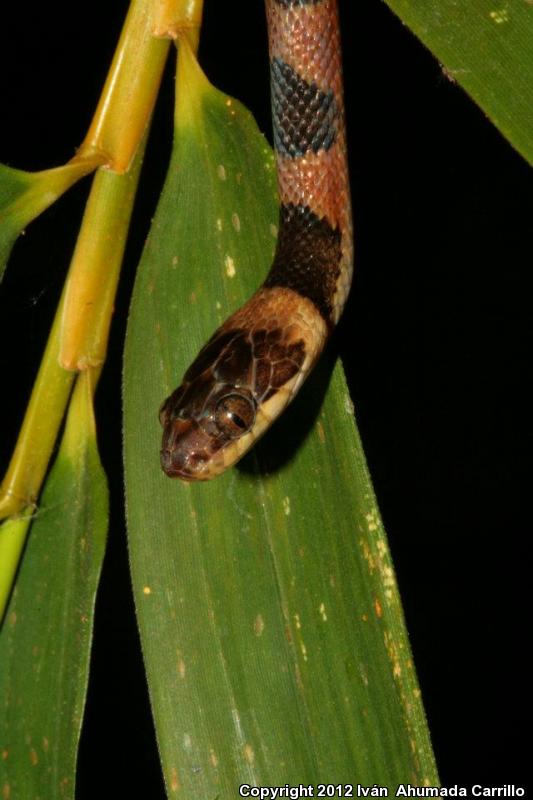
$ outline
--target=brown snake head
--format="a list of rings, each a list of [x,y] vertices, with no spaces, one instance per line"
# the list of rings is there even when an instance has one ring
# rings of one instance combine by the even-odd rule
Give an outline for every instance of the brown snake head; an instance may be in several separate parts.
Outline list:
[[[267,289],[263,288],[219,329],[200,352],[185,374],[182,383],[165,401],[159,414],[163,430],[161,461],[162,469],[168,476],[188,481],[209,479],[218,475],[241,458],[289,403],[315,360],[325,338],[325,331],[317,341],[315,329],[306,320],[306,304],[311,305],[286,288]],[[295,315],[298,323],[280,325],[280,311],[296,303],[299,308]]]
[[[160,416],[164,429],[161,457],[162,468],[169,477],[175,477],[185,480],[207,480],[226,468],[225,450],[237,440],[246,435],[253,426],[256,416],[256,403],[250,392],[242,386],[238,389],[219,383],[214,375],[207,374],[181,387],[170,396],[161,409]],[[197,396],[189,400],[191,391],[196,393],[198,382],[205,399],[199,403]]]

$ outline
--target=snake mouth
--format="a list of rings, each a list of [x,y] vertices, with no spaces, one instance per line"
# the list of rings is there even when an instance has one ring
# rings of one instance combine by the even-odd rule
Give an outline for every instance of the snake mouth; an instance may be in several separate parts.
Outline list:
[[[198,460],[193,457],[189,457],[187,461],[182,463],[177,463],[175,452],[163,449],[161,452],[161,465],[163,470],[168,477],[178,479],[189,483],[194,482],[207,481],[216,477],[224,471],[228,466],[223,457],[219,458],[210,458],[203,456]]]
[[[189,453],[183,454],[178,450],[162,449],[160,454],[161,466],[166,475],[171,478],[177,478],[187,482],[202,480],[207,480],[215,476],[218,472],[213,472],[212,463],[208,455],[204,453]]]
[[[177,478],[186,481],[191,481],[197,478],[196,474],[185,464],[176,463],[176,460],[174,451],[170,449],[161,449],[160,456],[161,466],[166,475],[171,478]]]
[[[176,457],[175,451],[162,449],[160,455],[162,469],[168,477],[178,479],[185,482],[191,482],[208,481],[217,476],[226,469],[226,464],[224,458],[209,457],[203,454],[199,456],[196,454],[188,455],[187,459],[180,462]]]
[[[186,481],[204,481],[216,476],[224,466],[217,468],[220,460],[217,456],[217,449],[214,449],[212,440],[195,420],[181,420],[177,419],[165,427],[160,455],[161,466],[166,475],[171,478],[176,478]]]

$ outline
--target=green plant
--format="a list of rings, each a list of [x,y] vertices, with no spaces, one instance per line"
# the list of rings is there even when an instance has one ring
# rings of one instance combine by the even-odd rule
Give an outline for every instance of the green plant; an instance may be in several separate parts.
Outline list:
[[[268,449],[262,451],[263,464],[249,461],[247,468],[202,491],[199,486],[180,492],[153,467],[159,385],[172,383],[175,349],[187,342],[181,364],[212,326],[212,301],[201,298],[219,297],[221,315],[258,282],[267,265],[273,242],[268,226],[275,220],[272,161],[248,117],[197,79],[196,95],[206,97],[201,120],[195,118],[196,99],[186,104],[197,74],[191,60],[181,102],[181,139],[176,141],[181,173],[188,165],[192,174],[188,190],[175,185],[176,171],[171,168],[136,290],[128,346],[125,379],[127,476],[134,586],[168,791],[171,793],[182,780],[183,764],[196,764],[205,758],[228,785],[237,780],[232,770],[275,774],[275,763],[256,754],[262,749],[272,754],[278,745],[286,753],[281,735],[293,746],[294,774],[318,775],[323,762],[332,764],[332,779],[352,762],[355,747],[369,770],[362,780],[393,782],[417,769],[417,780],[435,780],[415,679],[409,674],[409,656],[392,572],[361,449],[345,403],[346,393],[338,367],[317,425],[292,463],[272,478],[263,470]],[[27,752],[19,758],[49,765],[47,752],[61,763],[41,778],[35,769],[25,780],[52,781],[41,790],[51,796],[66,773],[72,787],[90,641],[90,625],[105,530],[105,482],[95,449],[90,401],[105,346],[117,272],[108,272],[110,242],[117,271],[121,247],[116,245],[125,236],[136,168],[130,169],[124,177],[103,171],[97,174],[84,224],[91,242],[102,243],[95,260],[107,269],[98,273],[94,260],[88,270],[82,241],[73,264],[82,264],[78,278],[71,278],[41,372],[44,399],[39,399],[37,419],[42,445],[31,435],[31,463],[23,449],[4,486],[5,513],[14,513],[3,526],[5,585],[8,588],[28,526],[34,517],[29,547],[18,578],[18,597],[13,597],[3,636],[6,650],[28,653],[28,641],[39,648],[35,656],[49,648],[49,669],[59,677],[56,699],[68,689],[72,715],[66,733],[60,730],[42,751],[23,742]],[[184,255],[193,251],[187,237],[205,238],[189,223],[168,237],[157,237],[157,224],[170,213],[170,203],[185,195],[188,208],[196,208],[203,175],[216,187],[204,218],[223,219],[228,238],[222,240],[213,225],[211,241],[206,233],[204,244],[207,252],[217,251],[219,262],[244,238],[249,199],[237,186],[212,177],[207,161],[201,173],[196,172],[203,142],[216,147],[205,118],[214,121],[218,129],[227,123],[228,139],[215,167],[223,165],[226,176],[237,174],[241,129],[256,149],[253,163],[267,169],[261,205],[251,211],[253,218],[269,215],[243,246],[257,259],[257,275],[243,274],[241,285],[225,274],[210,274],[199,256],[196,277],[187,274],[184,297],[157,290],[157,280],[171,281]],[[262,717],[276,719],[272,697],[265,692],[257,666],[249,677],[245,666],[271,660],[280,682],[271,686],[275,697],[285,696],[305,722],[283,729],[280,721],[266,736],[259,725],[252,739],[236,744],[225,755],[219,746],[201,751],[184,747],[181,764],[172,762],[178,743],[174,740],[179,730],[182,743],[184,732],[177,725],[193,726],[194,709],[204,702],[215,717],[197,735],[218,733],[222,741],[229,733],[227,718],[246,700]],[[367,706],[376,717],[374,727],[359,740],[356,730],[328,741],[339,698],[330,704],[326,737],[317,722],[329,712],[319,699],[328,698],[331,685],[320,682],[335,674],[335,686],[346,676],[347,725]],[[315,483],[334,499],[340,491],[350,500],[329,532],[329,552],[333,562],[325,580],[323,543],[314,546],[314,522],[331,516],[321,499],[312,512],[302,477],[316,471]],[[52,626],[52,634],[23,606],[34,610],[37,578],[46,574],[45,586],[39,591],[50,604],[57,600],[58,580],[79,612],[70,632]],[[30,198],[10,219],[22,228],[50,197],[50,175],[35,179],[19,173],[5,172],[6,196],[26,187]],[[113,151],[115,126],[105,144],[89,142],[71,166],[53,176],[61,191],[69,180],[108,160],[103,152]],[[143,89],[149,86],[141,106],[149,112],[167,45],[146,37],[147,61],[152,66],[140,82]],[[35,515],[27,503],[15,504],[17,496],[36,498],[68,402],[68,421],[56,462]],[[6,680],[11,694],[32,704],[39,687],[32,674],[18,675],[13,683],[13,659]],[[86,279],[96,279],[101,312],[84,321],[79,317],[80,296],[91,290]],[[193,616],[199,611],[182,605],[180,586],[195,596],[213,626],[191,632]],[[199,677],[187,685],[191,708],[168,702],[169,680],[177,697],[185,679],[190,680],[190,658]],[[310,647],[321,653],[304,693],[289,679],[307,668]],[[61,653],[73,668],[68,676],[57,669],[58,652],[48,647],[55,637],[71,644]],[[348,480],[329,485],[329,460],[347,459],[339,473]],[[54,556],[50,544],[57,545],[59,527],[71,543],[81,543]],[[6,720],[12,731],[29,722],[14,706]],[[174,314],[189,301],[197,311],[194,331],[189,320]],[[383,727],[395,720],[392,750],[377,746],[383,741]],[[112,231],[105,231],[96,215],[112,204]],[[138,123],[137,138],[119,159],[118,167],[128,164],[144,122]],[[341,622],[322,639],[332,605]],[[360,529],[357,540],[362,559],[352,562],[349,540]],[[406,748],[411,730],[416,729],[417,764]],[[82,368],[79,378],[57,366],[58,351],[63,364]],[[59,572],[52,584],[43,564],[52,559]],[[314,385],[317,391],[328,383],[327,364]],[[304,615],[309,619],[309,641],[298,633]],[[247,510],[260,508],[272,521],[265,524]],[[361,643],[347,657],[342,649],[355,637]],[[43,643],[36,646],[28,619],[31,616]],[[358,623],[348,621],[349,609],[363,608]],[[207,772],[186,772],[193,787]],[[229,637],[224,620],[228,614],[238,634]],[[78,648],[82,664],[72,664],[69,653]],[[223,536],[221,518],[226,508],[231,514]],[[6,247],[13,241],[14,227],[6,226]],[[304,751],[299,733],[304,725],[309,745]],[[64,508],[78,512],[66,527]],[[147,342],[141,329],[146,327],[157,335]],[[515,138],[524,153],[531,139]],[[333,589],[340,574],[343,588],[337,597]],[[55,607],[58,620],[64,619],[64,603]],[[54,610],[42,603],[40,612],[49,618]],[[372,657],[362,657],[366,647],[376,647]],[[231,731],[236,738],[241,727],[234,719]],[[284,619],[289,634],[289,645],[282,636]],[[372,625],[374,634],[367,640],[363,630]],[[251,629],[245,628],[254,601]],[[297,592],[292,583],[298,574],[301,582]],[[17,481],[30,481],[20,492]],[[202,686],[213,691],[202,699]],[[358,479],[352,482],[351,463]],[[351,693],[356,683],[362,694]]]

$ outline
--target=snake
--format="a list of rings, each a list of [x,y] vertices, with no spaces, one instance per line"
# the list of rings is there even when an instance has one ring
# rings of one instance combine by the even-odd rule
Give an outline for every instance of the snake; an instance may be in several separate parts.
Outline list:
[[[184,374],[181,384],[164,402],[159,413],[162,429],[161,466],[166,475],[186,481],[204,481],[215,477],[236,463],[251,448],[291,402],[316,363],[340,317],[350,289],[353,266],[353,240],[346,142],[339,19],[337,0],[266,0],[269,51],[273,134],[280,204],[277,242],[272,265],[262,286],[216,330]]]

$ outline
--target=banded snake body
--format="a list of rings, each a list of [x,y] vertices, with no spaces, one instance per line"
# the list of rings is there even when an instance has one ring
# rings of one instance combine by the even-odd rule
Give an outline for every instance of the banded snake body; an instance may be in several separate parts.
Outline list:
[[[208,480],[238,461],[288,405],[315,364],[341,314],[350,287],[352,272],[352,231],[343,106],[341,56],[337,0],[266,0],[269,40],[273,127],[280,200],[279,234],[273,264],[262,287],[215,332],[184,375],[182,383],[163,404],[159,416],[164,429],[160,461],[165,474],[185,480]]]

